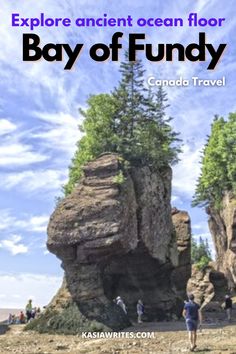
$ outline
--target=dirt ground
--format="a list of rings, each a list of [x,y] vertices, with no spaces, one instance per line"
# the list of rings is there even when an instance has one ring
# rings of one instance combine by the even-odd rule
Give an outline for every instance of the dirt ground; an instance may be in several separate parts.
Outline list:
[[[132,338],[114,339],[90,339],[79,336],[71,336],[40,334],[30,331],[23,331],[24,325],[13,325],[7,333],[0,336],[0,354],[16,353],[31,354],[35,353],[42,354],[67,353],[74,354],[85,354],[89,353],[94,354],[129,354],[150,353],[154,354],[189,353],[187,335],[184,322],[178,321],[177,322],[145,323],[130,328],[124,333],[131,332],[154,332],[155,338],[147,339],[136,339]],[[198,345],[195,352],[199,353],[221,354],[219,353],[236,354],[236,322],[229,325],[222,323],[204,324],[202,330],[198,335]]]

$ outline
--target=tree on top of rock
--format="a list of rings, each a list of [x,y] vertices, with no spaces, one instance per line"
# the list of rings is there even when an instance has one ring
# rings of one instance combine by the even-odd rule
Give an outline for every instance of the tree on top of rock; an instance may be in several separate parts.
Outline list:
[[[125,57],[125,61],[121,63],[120,69],[121,75],[121,80],[117,88],[115,88],[112,94],[116,101],[117,105],[117,109],[113,119],[116,121],[117,133],[120,138],[120,143],[117,147],[117,152],[129,158],[135,154],[134,151],[138,143],[138,129],[139,129],[144,117],[147,101],[145,97],[146,90],[144,86],[144,80],[143,76],[145,71],[140,60],[133,62],[128,62],[128,55],[126,52]]]
[[[178,155],[181,150],[179,146],[180,140],[178,137],[179,134],[174,131],[170,124],[172,118],[166,116],[166,108],[169,106],[166,92],[164,91],[162,87],[158,87],[157,93],[150,88],[146,107],[144,123],[142,127],[142,133],[140,137],[143,152],[145,152],[145,161],[150,164],[160,168],[164,167],[169,164],[173,164],[178,162]]]
[[[76,184],[81,178],[83,174],[83,170],[82,169],[84,165],[104,152],[117,152],[118,139],[118,135],[116,132],[115,121],[111,118],[115,115],[116,105],[114,99],[111,95],[107,94],[93,95],[87,100],[88,106],[87,111],[80,110],[80,112],[84,118],[83,123],[79,128],[83,136],[78,142],[76,151],[69,168],[69,181],[64,187],[65,196],[66,195],[70,194]]]
[[[200,269],[202,269],[206,267],[212,259],[209,245],[207,239],[204,242],[204,240],[201,236],[199,239],[199,245],[192,237],[191,244],[191,260],[193,264],[197,264],[195,265]]]
[[[229,115],[228,122],[221,117],[216,116],[211,127],[211,133],[204,148],[201,164],[201,174],[198,180],[193,201],[193,206],[210,206],[220,210],[223,196],[226,191],[236,192],[236,158],[235,160],[236,152],[236,113]]]
[[[147,90],[144,85],[144,69],[140,60],[133,62],[129,62],[126,54],[125,61],[121,63],[120,69],[121,75],[121,80],[117,88],[110,94],[103,94],[91,96],[88,100],[88,108],[80,113],[84,116],[84,120],[80,130],[84,135],[77,144],[77,149],[75,155],[69,168],[69,182],[63,187],[66,195],[70,193],[83,174],[83,166],[89,161],[97,157],[102,153],[107,152],[112,152],[120,154],[124,159],[129,161],[133,165],[143,166],[148,165],[158,169],[164,168],[178,160],[179,144],[178,134],[174,132],[169,123],[171,119],[166,116],[165,111],[167,107],[167,97],[162,87],[156,92],[152,89]]]

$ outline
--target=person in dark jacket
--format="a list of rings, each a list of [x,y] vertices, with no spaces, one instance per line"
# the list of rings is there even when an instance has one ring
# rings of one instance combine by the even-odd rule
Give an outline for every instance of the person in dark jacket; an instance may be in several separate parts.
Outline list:
[[[186,326],[189,334],[190,350],[190,351],[194,351],[197,345],[196,346],[197,335],[197,331],[199,323],[201,327],[202,320],[202,316],[201,312],[200,307],[197,303],[194,302],[194,296],[195,295],[191,294],[187,297],[189,301],[185,303],[183,311],[183,317],[185,318],[186,322]]]
[[[229,295],[226,295],[225,298],[225,303],[224,307],[226,311],[228,323],[229,322],[231,321],[232,307],[232,300]]]
[[[28,322],[31,320],[32,316],[32,300],[30,299],[27,304],[25,309],[26,313],[27,321]]]

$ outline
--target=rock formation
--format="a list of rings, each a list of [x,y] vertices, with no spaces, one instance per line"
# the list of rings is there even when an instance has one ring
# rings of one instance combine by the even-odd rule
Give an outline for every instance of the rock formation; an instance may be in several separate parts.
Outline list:
[[[147,320],[158,320],[175,315],[179,317],[182,307],[182,298],[185,294],[187,280],[190,276],[190,220],[187,213],[173,210],[173,224],[170,206],[172,170],[169,168],[161,172],[153,171],[150,167],[134,168],[127,168],[120,157],[114,154],[104,154],[96,160],[89,163],[84,169],[84,177],[70,195],[61,201],[52,215],[48,227],[48,237],[47,246],[49,250],[62,260],[62,266],[65,272],[65,278],[72,301],[86,319],[94,320],[112,329],[120,329],[129,325],[129,319],[136,319],[136,305],[138,298],[142,299],[145,305],[145,315]],[[118,295],[123,298],[128,309],[128,317],[113,301]]]
[[[0,323],[0,335],[2,335],[6,333],[9,329],[9,328],[8,324],[6,324]]]
[[[210,302],[214,302],[213,307],[217,307],[216,304],[217,302],[220,309],[220,305],[223,301],[227,290],[227,281],[223,273],[219,272],[214,269],[215,264],[211,264],[203,270],[201,270],[195,265],[192,266],[192,275],[187,284],[187,293],[193,293],[195,297],[195,301],[201,305],[201,307],[206,309],[206,305],[209,309]]]
[[[216,259],[217,269],[225,274],[230,289],[236,289],[236,198],[230,193],[226,193],[222,201],[222,209],[219,211],[209,207],[206,212],[209,214],[209,226],[210,230],[214,243],[216,251]]]
[[[172,283],[175,288],[175,292],[179,295],[179,297],[183,299],[186,293],[186,288],[183,287],[183,284],[187,284],[190,277],[191,271],[191,230],[190,217],[186,211],[180,211],[173,207],[172,212],[172,220],[176,236],[177,245],[178,253],[178,265],[172,273]]]

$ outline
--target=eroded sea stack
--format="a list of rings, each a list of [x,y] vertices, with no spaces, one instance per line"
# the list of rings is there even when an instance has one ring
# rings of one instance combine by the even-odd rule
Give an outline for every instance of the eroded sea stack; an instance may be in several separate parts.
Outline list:
[[[62,266],[65,272],[65,279],[64,284],[60,292],[66,291],[67,296],[62,307],[66,308],[68,300],[73,303],[86,321],[94,321],[114,330],[126,327],[130,324],[129,320],[136,319],[136,301],[141,298],[145,304],[145,315],[147,320],[158,320],[180,315],[187,282],[191,274],[190,253],[190,220],[188,214],[176,209],[172,210],[170,205],[172,172],[170,168],[160,172],[154,171],[149,167],[133,168],[126,168],[121,158],[114,154],[104,154],[94,161],[88,163],[84,170],[84,177],[74,190],[71,195],[61,201],[52,215],[49,222],[47,248],[62,261]],[[113,301],[119,294],[124,300],[128,309],[128,317]],[[48,308],[48,317],[51,306],[55,310],[56,297]]]
[[[211,262],[203,269],[199,269],[196,264],[192,266],[192,277],[188,280],[187,289],[187,293],[193,293],[195,297],[195,301],[205,310],[211,308],[221,310],[220,306],[224,300],[225,295],[227,292],[227,281],[223,273],[215,269],[215,262]]]
[[[225,274],[228,281],[228,285],[230,289],[236,289],[236,199],[231,192],[226,192],[222,201],[222,206],[221,210],[216,210],[213,208],[208,207],[207,212],[209,216],[209,226],[210,230],[214,243],[216,251],[216,259],[217,269]]]

